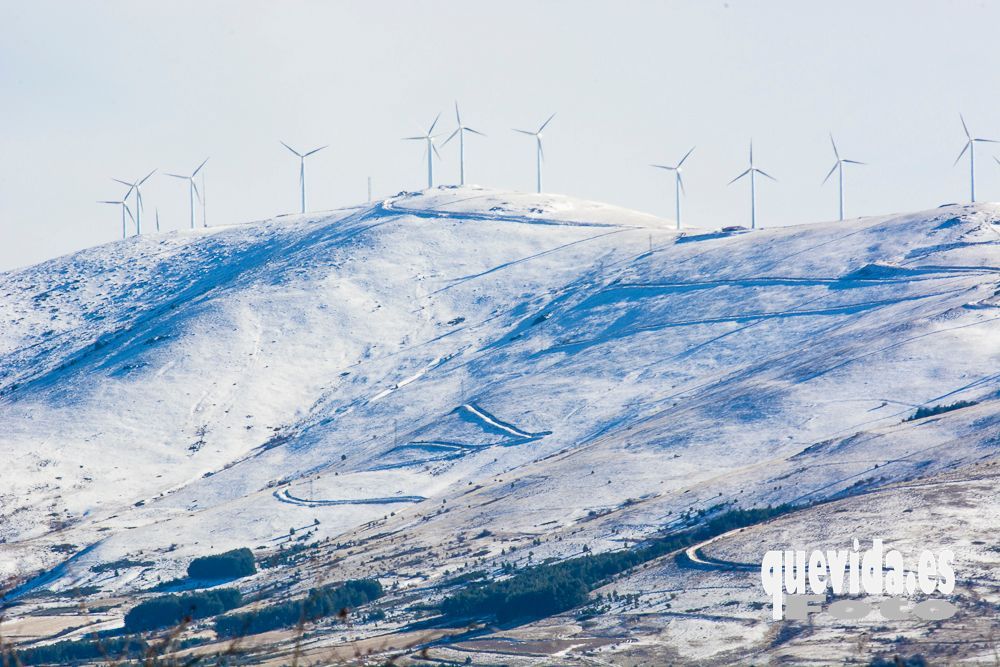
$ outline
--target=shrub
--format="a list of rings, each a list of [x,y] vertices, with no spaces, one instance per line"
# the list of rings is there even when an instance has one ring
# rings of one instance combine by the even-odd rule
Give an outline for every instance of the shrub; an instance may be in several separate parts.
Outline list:
[[[382,585],[376,580],[350,580],[339,586],[326,586],[312,589],[305,598],[267,606],[255,611],[221,616],[215,621],[215,628],[218,635],[232,637],[258,633],[280,628],[294,627],[301,622],[312,622],[321,618],[338,614],[343,610],[354,608],[381,597],[383,593]]]
[[[235,579],[251,575],[257,572],[252,552],[247,548],[242,548],[215,555],[206,556],[195,558],[189,565],[187,571],[189,577],[193,579]]]
[[[240,592],[232,588],[226,588],[181,595],[165,595],[145,601],[132,608],[125,616],[125,630],[131,632],[154,630],[179,624],[187,619],[194,620],[214,616],[238,607],[242,601]]]

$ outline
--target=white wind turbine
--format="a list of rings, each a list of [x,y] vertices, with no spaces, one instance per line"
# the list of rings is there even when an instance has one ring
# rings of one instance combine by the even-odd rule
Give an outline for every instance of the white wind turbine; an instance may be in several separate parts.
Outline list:
[[[428,182],[428,189],[433,188],[433,159],[435,154],[440,159],[440,154],[433,140],[441,134],[435,135],[433,133],[441,114],[439,113],[436,117],[425,135],[408,137],[402,139],[407,140],[426,141],[427,168]]]
[[[839,220],[843,222],[844,218],[845,203],[844,184],[843,165],[847,164],[864,165],[865,163],[853,160],[845,159],[841,158],[833,137],[831,132],[830,138],[832,147],[836,157],[836,161],[833,166],[824,179],[821,185],[826,183],[836,170],[838,174],[839,188]]]
[[[974,204],[976,200],[975,193],[975,142],[992,143],[998,143],[997,140],[982,138],[974,138],[971,134],[964,120],[964,118],[960,113],[960,118],[967,141],[962,150],[956,159],[953,166],[957,164],[968,149],[970,156],[970,179],[971,201]]]
[[[122,230],[122,238],[126,239],[126,214],[135,224],[135,220],[126,202],[124,199],[116,201],[106,200],[99,201],[98,203],[116,205],[121,206]]]
[[[134,182],[129,182],[121,179],[113,178],[114,181],[130,187],[123,199],[126,201],[133,191],[135,192],[136,206],[136,211],[134,219],[137,231],[137,234],[141,234],[141,214],[143,207],[143,202],[141,192],[141,186],[156,172],[156,168],[143,178]]]
[[[674,172],[675,179],[676,227],[677,231],[681,229],[681,194],[684,189],[682,177],[682,165],[688,157],[693,151],[693,146],[681,159],[675,166],[653,164],[651,166],[665,170]]]
[[[542,193],[542,163],[543,159],[542,136],[542,132],[556,114],[552,114],[539,128],[538,130],[534,132],[516,129],[514,131],[534,137],[536,140],[536,158],[537,180],[537,192]]]
[[[458,135],[459,139],[460,159],[460,185],[465,185],[465,163],[464,136],[465,132],[470,132],[482,136],[486,136],[485,134],[469,127],[463,125],[462,122],[457,101],[456,100],[455,105],[456,118],[458,126],[454,132],[442,143],[442,147],[446,145],[451,139]]]
[[[754,166],[752,142],[751,141],[749,155],[749,168],[733,179],[728,183],[731,185],[745,176],[750,175],[751,193],[751,229],[756,229],[756,198],[755,175],[758,174],[775,181],[778,180]]]
[[[193,230],[195,227],[195,207],[194,202],[196,195],[201,202],[201,195],[198,190],[195,180],[196,176],[202,168],[207,162],[209,158],[206,158],[192,173],[190,176],[186,176],[172,173],[165,174],[168,176],[188,181],[189,187],[190,226]]]
[[[304,159],[309,156],[327,147],[326,145],[314,149],[303,154],[297,151],[281,140],[280,143],[299,158],[300,162],[300,172],[299,174],[301,198],[301,213],[305,214],[306,208],[306,189],[305,182]]]

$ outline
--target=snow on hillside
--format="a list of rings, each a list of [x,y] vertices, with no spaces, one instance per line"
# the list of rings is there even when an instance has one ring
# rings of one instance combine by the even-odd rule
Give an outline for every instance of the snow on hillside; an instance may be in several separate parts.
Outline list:
[[[470,401],[496,379],[469,372],[468,364],[511,328],[531,319],[550,294],[648,246],[651,234],[661,243],[674,238],[656,218],[601,205],[466,189],[403,197],[369,208],[202,231],[135,237],[1,276],[0,388],[5,432],[0,452],[10,462],[2,491],[0,537],[9,544],[40,537],[41,544],[66,543],[70,526],[90,526],[74,540],[82,547],[122,528],[146,525],[153,545],[178,538],[157,524],[176,516],[198,516],[199,531],[216,532],[204,513],[226,513],[227,503],[251,497],[261,514],[218,542],[269,539],[293,526],[303,510],[272,498],[267,484],[334,463],[354,476],[338,478],[335,497],[378,495],[429,495],[448,486],[449,479],[398,468],[364,476],[395,456],[405,461],[424,444],[393,443],[392,425],[398,422],[401,439],[456,440],[460,452],[474,455],[498,439],[533,441],[498,429],[483,407],[452,415],[466,379]],[[360,505],[332,511],[331,529],[352,526],[380,509]],[[5,559],[1,574],[28,572],[47,558]],[[466,218],[426,213],[430,206],[454,209],[470,211]]]
[[[0,501],[0,576],[27,575],[93,545],[61,571],[56,588],[94,582],[109,590],[136,590],[182,571],[189,557],[236,546],[274,546],[296,527],[366,543],[364,552],[344,555],[339,572],[372,574],[374,558],[397,579],[433,577],[471,562],[459,555],[414,567],[392,558],[407,547],[434,548],[486,526],[541,558],[621,547],[675,523],[684,511],[729,502],[746,507],[831,497],[960,466],[993,454],[997,435],[999,206],[986,205],[733,234],[672,231],[672,224],[643,214],[551,195],[517,195],[468,187],[406,194],[369,207],[203,231],[133,238],[0,276],[0,454],[6,462]],[[916,408],[962,399],[980,404],[937,419],[903,422]],[[96,576],[89,566],[126,557],[155,560],[155,568]],[[466,542],[498,563],[500,544],[485,537]]]

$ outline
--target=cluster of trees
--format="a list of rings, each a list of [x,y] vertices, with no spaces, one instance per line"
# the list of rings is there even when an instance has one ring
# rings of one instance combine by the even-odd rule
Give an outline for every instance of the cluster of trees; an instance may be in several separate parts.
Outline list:
[[[240,548],[220,554],[195,558],[189,565],[187,571],[188,577],[192,579],[236,579],[251,575],[257,572],[253,554],[248,548]]]
[[[106,563],[101,563],[93,566],[89,569],[95,573],[100,573],[135,567],[148,567],[156,564],[152,561],[138,561],[126,558]]]
[[[977,402],[960,400],[950,404],[943,404],[927,407],[919,407],[912,415],[903,421],[912,421],[963,408],[972,406],[977,404]]]
[[[137,636],[112,638],[104,640],[85,640],[63,641],[48,645],[21,650],[11,656],[11,665],[71,664],[81,662],[91,662],[104,660],[113,661],[140,657],[148,651],[149,646],[142,638]],[[6,654],[0,653],[0,661],[5,665],[8,663]]]
[[[871,667],[928,667],[929,663],[921,654],[917,654],[907,657],[897,655],[890,657],[881,656],[875,658],[869,663]]]
[[[255,611],[221,616],[215,621],[215,630],[219,636],[235,637],[259,633],[275,629],[294,627],[300,623],[311,622],[330,616],[345,614],[351,609],[377,599],[383,595],[383,588],[377,580],[366,579],[348,581],[339,586],[331,585],[311,589],[305,598],[267,606]]]
[[[674,536],[658,540],[641,549],[617,551],[579,557],[556,563],[545,564],[521,570],[509,578],[471,586],[444,599],[439,609],[448,618],[495,617],[500,623],[521,619],[540,618],[565,611],[586,603],[588,593],[610,577],[690,543],[690,537]]]
[[[440,605],[441,614],[451,619],[459,619],[491,617],[502,623],[540,618],[581,606],[588,601],[588,593],[612,577],[636,566],[726,531],[754,524],[792,510],[793,506],[781,506],[744,510],[738,509],[727,511],[715,517],[698,529],[649,541],[640,548],[582,556],[555,563],[548,563],[520,570],[509,578],[472,585],[445,598]]]
[[[152,630],[174,626],[188,620],[195,620],[215,616],[240,606],[242,599],[240,592],[233,588],[224,588],[181,595],[171,594],[150,599],[132,608],[125,616],[124,625],[126,631],[133,632]]]
[[[783,504],[774,507],[770,506],[763,508],[735,509],[724,512],[706,522],[700,531],[699,539],[706,539],[736,529],[756,524],[771,518],[785,514],[795,509],[793,505]]]

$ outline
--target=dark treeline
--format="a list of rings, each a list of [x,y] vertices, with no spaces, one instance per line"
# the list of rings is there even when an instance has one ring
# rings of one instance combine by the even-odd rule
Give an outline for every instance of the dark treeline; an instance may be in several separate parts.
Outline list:
[[[9,650],[9,665],[37,665],[46,664],[69,665],[82,662],[89,663],[100,660],[113,663],[118,661],[143,656],[150,648],[145,640],[137,636],[132,637],[120,637],[103,640],[85,640],[63,641],[48,645],[14,652],[14,648]],[[7,653],[0,653],[0,663],[8,665],[8,657]]]
[[[255,611],[221,616],[215,621],[215,628],[218,636],[236,637],[263,632],[275,629],[293,627],[302,622],[312,622],[322,618],[340,614],[344,610],[349,610],[381,597],[383,593],[382,585],[376,580],[351,580],[339,586],[332,585],[311,589],[305,598],[267,606]]]
[[[472,585],[444,599],[440,606],[441,613],[449,619],[492,618],[503,623],[515,620],[541,618],[580,606],[588,601],[588,593],[612,577],[636,566],[729,530],[754,524],[792,510],[789,504],[761,509],[732,510],[715,517],[697,529],[653,540],[635,549],[583,556],[556,563],[544,564],[522,570],[507,579]]]
[[[233,579],[240,578],[254,574],[257,570],[252,552],[247,548],[240,548],[220,554],[195,558],[189,565],[187,571],[188,577],[192,579]]]
[[[153,630],[175,626],[186,620],[195,620],[215,616],[240,606],[242,599],[239,591],[232,588],[225,588],[180,595],[166,595],[147,600],[132,608],[125,616],[125,631],[130,632]]]
[[[913,421],[940,414],[976,405],[978,402],[961,400],[950,404],[918,408],[912,415],[904,420],[904,422]]]

